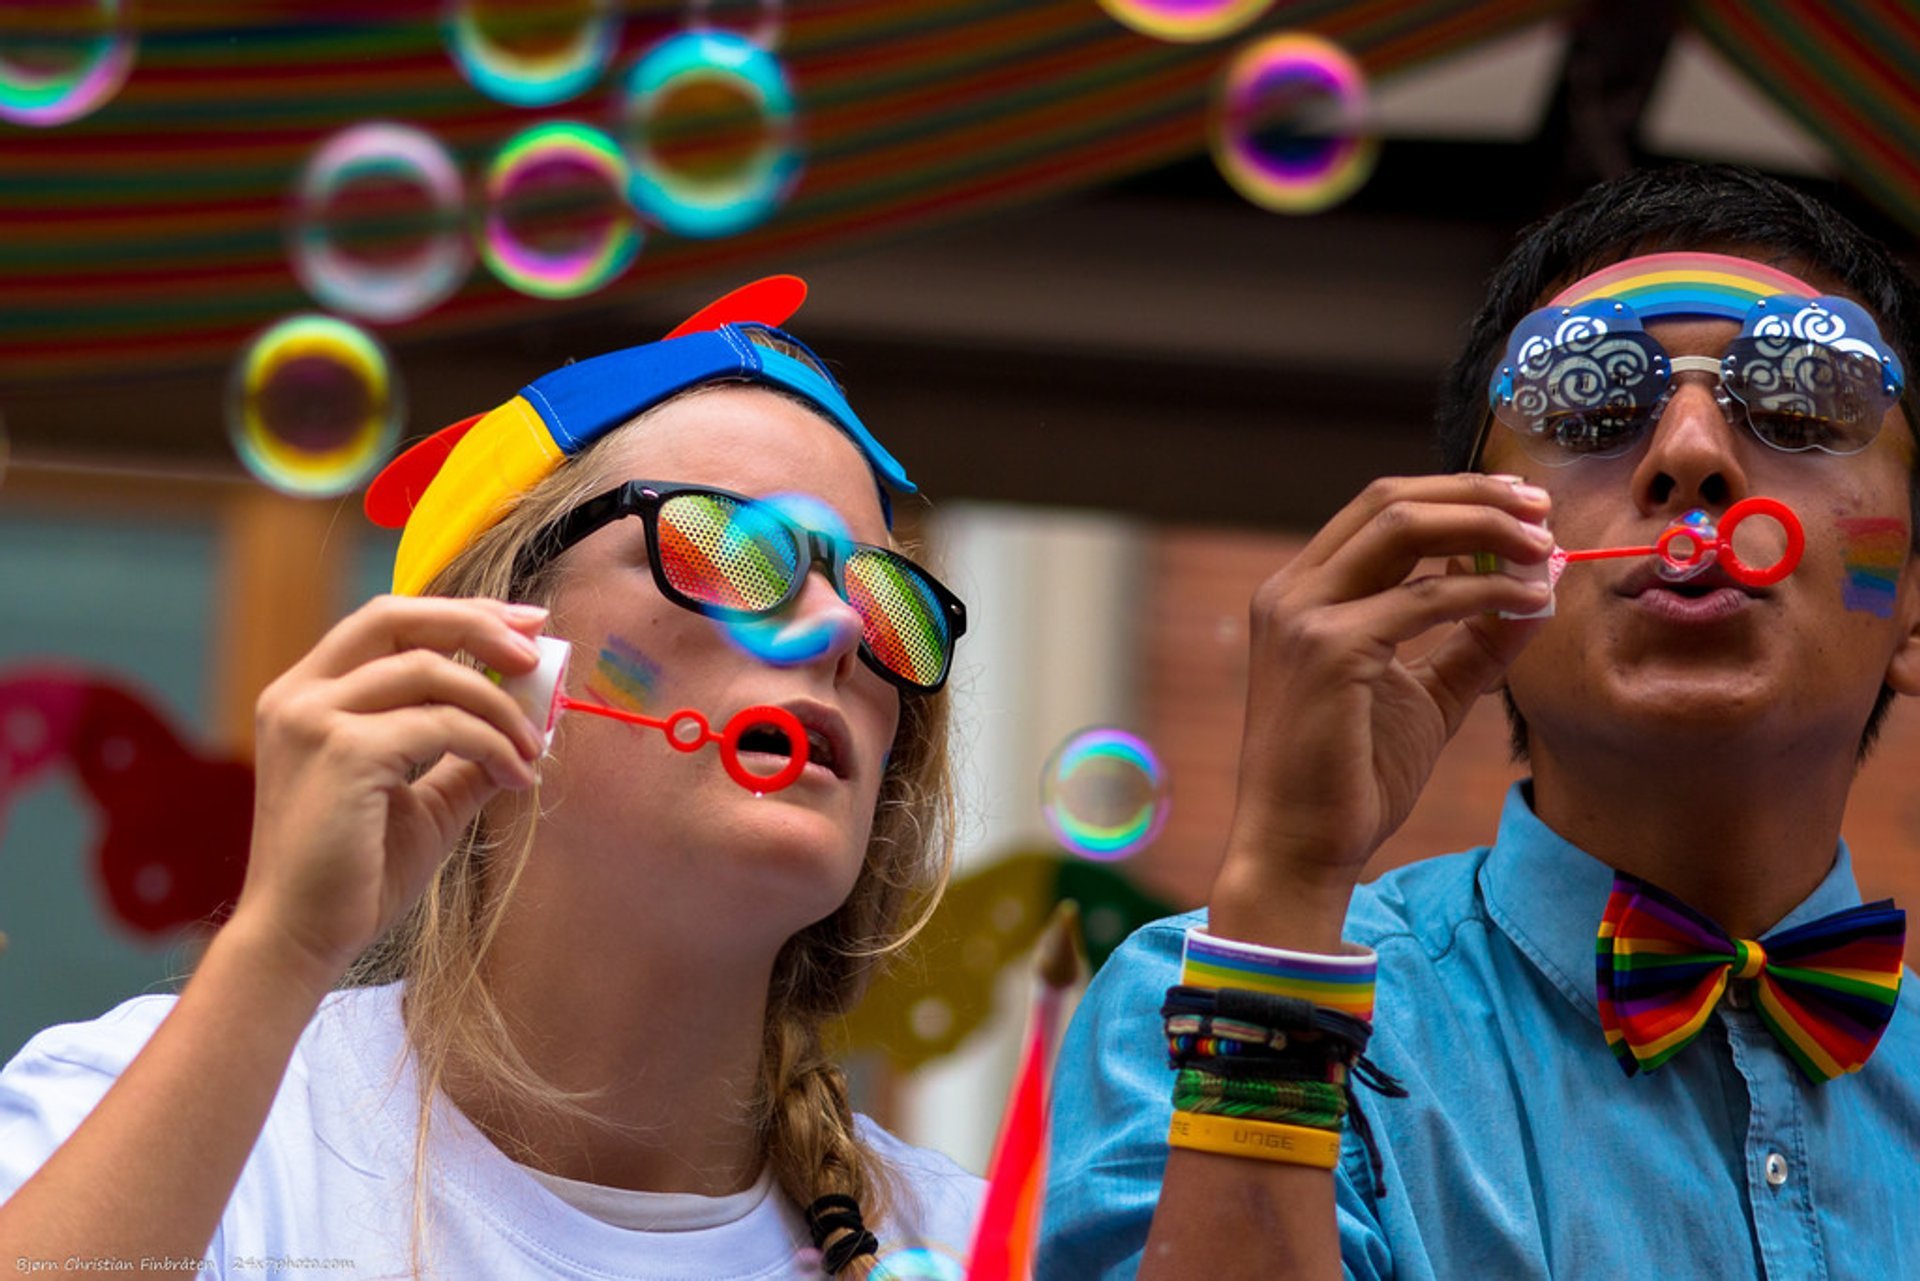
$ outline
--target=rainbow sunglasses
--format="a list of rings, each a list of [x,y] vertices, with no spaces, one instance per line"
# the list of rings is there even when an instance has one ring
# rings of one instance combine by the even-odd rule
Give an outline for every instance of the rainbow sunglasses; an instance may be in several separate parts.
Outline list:
[[[502,518],[531,486],[606,433],[681,391],[716,381],[742,381],[789,391],[815,407],[853,441],[874,474],[887,526],[893,525],[889,491],[918,492],[900,465],[863,424],[823,365],[762,346],[755,338],[768,334],[811,356],[802,343],[777,329],[805,301],[805,282],[780,275],[754,282],[710,304],[659,341],[572,364],[535,380],[502,406],[444,429],[401,454],[369,487],[364,507],[375,524],[403,530],[392,581],[394,594],[417,595],[472,541]],[[824,563],[836,590],[862,615],[862,657],[882,676],[905,689],[929,692],[944,683],[966,615],[961,601],[924,570],[891,550],[851,544],[822,547],[813,531],[794,531],[753,500],[697,487],[639,485],[600,496],[533,540],[543,561],[613,518],[638,514],[647,522],[656,578],[675,602],[711,616],[733,619],[771,614],[797,594],[813,564]],[[662,489],[687,491],[667,512],[617,497]],[[690,499],[699,492],[728,499],[725,511],[703,510]],[[702,582],[701,566],[726,566],[733,578]],[[670,535],[674,549],[664,560],[660,542]]]
[[[1850,299],[1824,294],[1793,275],[1748,259],[1713,253],[1659,253],[1624,260],[1579,280],[1516,325],[1488,385],[1489,410],[1472,455],[1476,465],[1494,418],[1513,431],[1530,457],[1550,467],[1621,455],[1634,446],[1664,411],[1681,373],[1700,372],[1715,377],[1717,401],[1730,420],[1742,416],[1757,438],[1781,452],[1857,453],[1873,441],[1887,412],[1905,393],[1903,366],[1868,312]],[[1738,320],[1742,327],[1720,358],[1668,355],[1641,322],[1672,315]]]

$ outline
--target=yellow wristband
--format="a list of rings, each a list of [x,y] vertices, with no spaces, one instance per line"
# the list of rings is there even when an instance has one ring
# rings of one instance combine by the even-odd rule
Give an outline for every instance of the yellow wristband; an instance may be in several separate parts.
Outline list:
[[[1212,1115],[1175,1111],[1173,1115],[1168,1138],[1169,1146],[1232,1156],[1331,1169],[1338,1163],[1342,1136],[1337,1131]]]

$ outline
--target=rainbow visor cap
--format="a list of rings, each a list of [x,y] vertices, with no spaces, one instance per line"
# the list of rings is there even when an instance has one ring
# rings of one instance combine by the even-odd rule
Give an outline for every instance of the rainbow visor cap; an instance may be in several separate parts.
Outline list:
[[[1730,418],[1740,414],[1763,443],[1786,452],[1854,453],[1866,447],[1905,388],[1902,364],[1868,312],[1850,299],[1827,295],[1791,274],[1752,260],[1714,253],[1659,253],[1619,262],[1578,280],[1516,325],[1488,385],[1489,414],[1515,433],[1530,457],[1552,466],[1624,453],[1661,416],[1679,374],[1699,371],[1717,379],[1716,396]],[[1667,316],[1730,319],[1742,326],[1721,357],[1670,356],[1642,323]]]
[[[404,530],[396,557],[393,593],[417,596],[446,566],[547,474],[614,428],[682,391],[717,381],[741,381],[781,389],[807,400],[853,441],[873,472],[890,527],[889,489],[911,494],[916,488],[897,461],[861,422],[824,366],[755,343],[757,332],[806,348],[776,328],[796,310],[807,292],[803,281],[789,275],[757,281],[712,303],[659,341],[581,361],[540,377],[498,408],[445,429],[402,454],[369,486],[365,511],[376,524]]]

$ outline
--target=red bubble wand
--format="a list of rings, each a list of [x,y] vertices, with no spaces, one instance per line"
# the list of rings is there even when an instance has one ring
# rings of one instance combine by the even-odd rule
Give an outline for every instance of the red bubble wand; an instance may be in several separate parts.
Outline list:
[[[558,637],[542,636],[535,639],[541,661],[530,674],[510,678],[489,670],[489,674],[535,720],[542,724],[549,745],[561,710],[578,711],[660,731],[673,749],[687,754],[710,744],[717,744],[723,769],[738,785],[757,795],[782,790],[797,780],[810,760],[806,732],[797,717],[785,709],[769,705],[752,705],[734,714],[717,734],[704,714],[694,709],[679,709],[660,718],[577,699],[561,692],[572,647]],[[769,728],[785,736],[790,754],[780,767],[768,775],[756,774],[740,758],[740,740],[752,730]]]
[[[1603,559],[1658,555],[1665,569],[1683,578],[1692,576],[1717,561],[1732,578],[1746,586],[1769,586],[1783,580],[1797,567],[1805,547],[1804,529],[1794,512],[1779,500],[1753,496],[1731,505],[1716,528],[1683,520],[1670,525],[1651,546],[1556,551],[1565,563]],[[1778,559],[1771,565],[1753,567],[1740,559],[1734,548],[1735,530],[1746,520],[1757,515],[1775,520],[1785,533],[1786,545]]]
[[[1652,545],[1571,550],[1555,547],[1547,560],[1537,565],[1516,565],[1502,558],[1486,557],[1479,562],[1482,571],[1502,571],[1555,586],[1567,564],[1579,562],[1647,556],[1659,557],[1661,575],[1675,582],[1690,579],[1716,563],[1723,566],[1729,577],[1748,587],[1766,587],[1782,581],[1797,568],[1806,546],[1803,526],[1793,511],[1777,499],[1755,496],[1731,504],[1716,526],[1704,510],[1693,510],[1667,527]],[[1785,544],[1778,558],[1768,565],[1752,565],[1741,559],[1734,546],[1735,533],[1744,522],[1758,515],[1779,524]],[[1501,616],[1508,619],[1545,618],[1554,612],[1552,599],[1538,611],[1527,614],[1503,612]]]

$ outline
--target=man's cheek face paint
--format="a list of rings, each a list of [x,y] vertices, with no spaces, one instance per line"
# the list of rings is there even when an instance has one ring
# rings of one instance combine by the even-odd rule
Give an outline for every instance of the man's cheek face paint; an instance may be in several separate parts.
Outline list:
[[[1847,610],[1869,613],[1881,618],[1892,618],[1899,577],[1909,543],[1909,526],[1897,517],[1842,518],[1836,523],[1842,535],[1843,581],[1843,604]]]
[[[806,618],[791,616],[791,609],[784,608],[770,617],[734,622],[715,621],[722,635],[738,648],[761,661],[779,667],[800,665],[820,657],[834,644],[837,632],[831,621],[820,617]],[[767,497],[761,501],[793,522],[838,539],[850,539],[850,532],[836,511],[823,501],[808,494],[784,493]]]
[[[593,671],[587,680],[587,694],[605,704],[645,713],[654,709],[661,670],[659,665],[630,641],[617,635],[609,637],[601,649]]]

